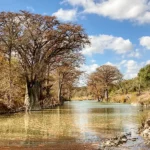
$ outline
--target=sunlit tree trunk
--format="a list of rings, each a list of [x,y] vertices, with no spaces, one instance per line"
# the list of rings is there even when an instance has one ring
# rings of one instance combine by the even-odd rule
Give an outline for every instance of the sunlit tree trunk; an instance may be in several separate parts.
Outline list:
[[[63,104],[63,100],[61,95],[62,93],[62,84],[59,78],[58,81],[59,79],[58,84],[58,100],[61,106]]]
[[[12,58],[11,54],[12,52],[10,47],[9,52],[8,58],[9,57],[8,59],[9,63],[9,95],[8,102],[8,106],[11,107],[12,101],[12,63],[11,65]]]
[[[24,103],[25,107],[25,108],[26,113],[29,109],[30,101],[29,100],[28,87],[26,83],[25,97]]]

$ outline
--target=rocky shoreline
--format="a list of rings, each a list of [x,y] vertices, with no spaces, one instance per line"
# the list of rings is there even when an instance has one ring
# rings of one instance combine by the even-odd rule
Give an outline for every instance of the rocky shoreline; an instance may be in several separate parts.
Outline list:
[[[150,145],[150,118],[148,118],[145,123],[144,127],[139,129],[140,135],[144,138],[145,142],[146,145]]]
[[[135,143],[139,143],[136,141],[140,140],[139,137],[142,137],[143,139],[143,145],[145,145],[145,146],[150,148],[150,118],[146,120],[144,126],[141,126],[138,131],[136,131],[137,136],[132,136],[132,133],[131,132],[125,133],[123,133],[119,135],[112,137],[114,138],[106,139],[100,143],[99,148],[98,150],[112,150],[121,148],[122,150],[122,147],[128,143],[134,142]]]
[[[99,147],[99,150],[103,150],[112,147],[110,148],[114,147],[117,148],[115,147],[119,147],[126,143],[130,140],[132,141],[136,141],[138,138],[137,137],[133,137],[131,136],[131,132],[127,133],[123,133],[120,135],[118,135],[110,139],[106,139],[104,142],[103,140]]]

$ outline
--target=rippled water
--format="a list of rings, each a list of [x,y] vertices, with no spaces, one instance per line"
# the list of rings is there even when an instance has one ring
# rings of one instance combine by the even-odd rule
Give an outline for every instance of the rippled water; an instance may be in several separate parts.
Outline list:
[[[0,146],[26,145],[30,146],[35,145],[39,145],[39,143],[43,143],[48,145],[56,143],[62,143],[75,142],[79,143],[84,142],[90,143],[95,142],[99,142],[103,138],[112,134],[116,134],[122,132],[127,132],[132,130],[130,129],[137,129],[140,123],[139,119],[144,112],[142,111],[138,111],[142,108],[138,107],[132,106],[128,104],[111,104],[99,103],[96,101],[72,101],[70,102],[65,102],[64,106],[58,107],[54,109],[32,112],[29,114],[20,113],[8,116],[6,115],[0,116]]]

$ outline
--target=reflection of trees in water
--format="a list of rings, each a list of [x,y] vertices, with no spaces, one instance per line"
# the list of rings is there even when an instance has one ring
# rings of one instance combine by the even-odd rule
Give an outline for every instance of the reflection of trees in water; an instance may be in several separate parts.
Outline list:
[[[104,108],[104,121],[103,119],[105,126],[103,126],[103,129],[102,129],[105,134],[110,134],[118,132],[120,132],[122,128],[122,119],[120,113],[121,110],[120,109],[112,108]]]
[[[29,122],[29,113],[25,113],[24,116],[24,124],[25,134],[27,137],[28,132]]]
[[[84,138],[85,133],[89,132],[98,131],[98,133],[104,133],[108,134],[112,132],[114,133],[117,132],[122,131],[129,126],[135,126],[138,121],[138,116],[144,112],[139,112],[138,109],[126,106],[125,107],[115,106],[106,106],[94,107],[90,108],[85,106],[86,107],[79,107],[79,104],[69,106],[70,103],[68,103],[64,106],[59,108],[59,107],[55,109],[36,112],[31,112],[31,114],[26,114],[22,113],[9,116],[0,117],[0,141],[5,140],[9,146],[10,140],[13,141],[13,140],[21,144],[27,144],[32,145],[34,141],[38,140],[42,142],[46,142],[48,140],[52,140],[56,142],[64,140],[69,138],[73,140],[81,138]],[[83,101],[79,103],[84,103]]]

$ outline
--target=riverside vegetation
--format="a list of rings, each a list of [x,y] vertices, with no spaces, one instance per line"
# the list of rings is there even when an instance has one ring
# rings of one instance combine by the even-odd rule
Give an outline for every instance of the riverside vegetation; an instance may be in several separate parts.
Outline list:
[[[43,108],[52,106],[56,104],[63,104],[64,99],[70,99],[72,89],[77,79],[81,73],[80,71],[76,69],[84,60],[81,51],[83,46],[89,43],[88,37],[84,31],[84,29],[79,25],[68,23],[60,23],[55,17],[47,16],[43,16],[38,14],[34,14],[24,11],[20,11],[19,13],[7,12],[0,12],[0,69],[1,70],[0,77],[0,101],[1,111],[11,111],[25,109],[26,111],[33,110],[39,110]]]
[[[128,80],[123,79],[123,76],[116,67],[109,65],[103,65],[97,68],[95,72],[89,75],[88,76],[87,87],[77,87],[77,81],[82,73],[78,68],[82,62],[84,64],[84,58],[81,52],[82,48],[87,44],[90,44],[88,37],[80,25],[65,23],[61,23],[54,17],[48,16],[44,16],[23,11],[18,12],[20,13],[4,12],[0,12],[0,71],[1,69],[0,78],[0,107],[5,110],[22,109],[24,106],[25,111],[32,110],[41,109],[45,107],[51,106],[56,103],[59,104],[63,104],[63,101],[77,98],[82,99],[96,99],[101,102],[106,101],[118,102],[139,103],[143,105],[149,105],[150,101],[149,87],[150,81],[150,65],[143,67],[139,72],[136,78]]]
[[[108,102],[127,103],[131,103],[134,105],[141,105],[147,107],[150,105],[150,93],[149,89],[150,85],[150,66],[149,64],[139,70],[138,76],[132,79],[123,79],[123,75],[120,72],[115,66],[105,65],[98,67],[95,72],[89,75],[88,78],[88,82],[87,86],[74,88],[74,91],[72,99],[74,100],[78,99],[82,100],[83,99],[96,99],[100,102]]]
[[[90,43],[89,39],[82,26],[70,23],[60,23],[55,17],[36,14],[24,11],[17,12],[19,13],[9,12],[1,12],[0,15],[0,90],[0,113],[7,113],[23,111],[41,110],[47,108],[51,108],[58,105],[63,105],[64,101],[67,101],[73,99],[83,100],[88,99],[95,99],[99,102],[130,103],[134,105],[140,105],[144,107],[149,107],[150,103],[150,94],[149,90],[150,82],[150,65],[147,65],[140,70],[137,77],[126,81],[117,67],[110,65],[103,65],[98,67],[94,73],[88,75],[87,86],[81,87],[77,87],[77,82],[83,72],[78,69],[83,62],[84,64],[84,57],[81,52],[83,47]],[[101,147],[117,146],[124,142],[128,142],[128,135],[124,134],[113,138],[102,143]],[[150,130],[149,119],[145,119],[141,122],[142,126],[140,132],[149,142]]]

